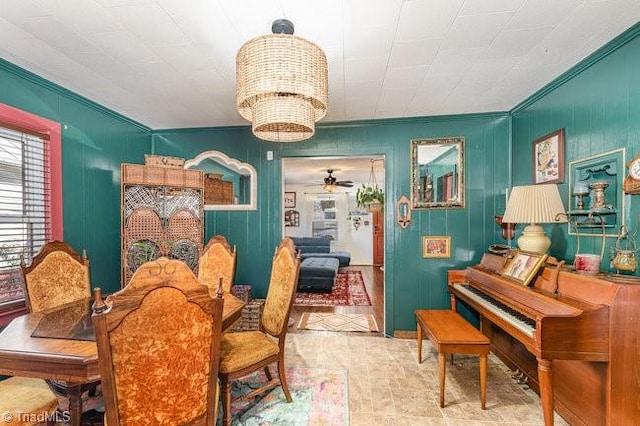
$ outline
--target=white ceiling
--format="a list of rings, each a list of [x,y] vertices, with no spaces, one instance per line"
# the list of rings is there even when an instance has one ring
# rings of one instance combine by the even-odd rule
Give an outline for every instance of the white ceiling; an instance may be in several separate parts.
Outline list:
[[[0,0],[0,56],[7,60],[154,129],[247,124],[235,110],[235,56],[239,47],[250,38],[269,33],[272,20],[285,17],[296,25],[296,34],[318,44],[326,52],[329,64],[329,108],[325,122],[509,110],[530,95],[639,20],[640,0],[213,0]]]

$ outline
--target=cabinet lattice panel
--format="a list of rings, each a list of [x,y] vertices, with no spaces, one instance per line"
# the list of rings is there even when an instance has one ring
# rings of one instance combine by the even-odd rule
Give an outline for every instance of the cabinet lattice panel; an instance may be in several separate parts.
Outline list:
[[[126,285],[137,268],[144,263],[164,256],[182,260],[196,273],[199,257],[203,247],[204,218],[203,205],[203,171],[193,170],[173,169],[162,167],[122,164],[121,211],[121,239],[122,285]]]

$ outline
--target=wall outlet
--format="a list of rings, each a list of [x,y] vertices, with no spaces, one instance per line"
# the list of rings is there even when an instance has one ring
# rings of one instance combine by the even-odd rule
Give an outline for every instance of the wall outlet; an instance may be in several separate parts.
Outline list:
[[[272,151],[267,151],[267,155],[266,157],[268,161],[272,161],[274,158],[274,152]]]

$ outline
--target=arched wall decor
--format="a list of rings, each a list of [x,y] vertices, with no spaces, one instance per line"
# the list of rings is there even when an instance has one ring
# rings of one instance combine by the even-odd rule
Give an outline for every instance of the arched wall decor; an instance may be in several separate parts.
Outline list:
[[[211,160],[241,176],[248,177],[249,181],[249,190],[248,188],[249,199],[247,203],[229,204],[204,204],[204,210],[233,210],[237,211],[246,210],[257,210],[257,173],[255,168],[250,164],[241,162],[228,156],[222,152],[214,150],[202,152],[192,159],[187,160],[184,165],[184,169],[192,168],[201,169],[204,162]]]

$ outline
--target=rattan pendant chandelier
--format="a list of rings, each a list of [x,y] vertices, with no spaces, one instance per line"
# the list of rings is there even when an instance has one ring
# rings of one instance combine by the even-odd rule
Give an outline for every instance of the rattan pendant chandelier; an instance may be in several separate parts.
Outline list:
[[[317,45],[302,38],[293,35],[293,24],[287,20],[281,19],[273,22],[271,34],[251,39],[239,49],[236,59],[237,94],[237,108],[242,117],[251,122],[253,134],[260,139],[276,142],[295,142],[305,140],[313,136],[315,132],[315,123],[325,116],[327,109],[328,75],[326,55]]]

